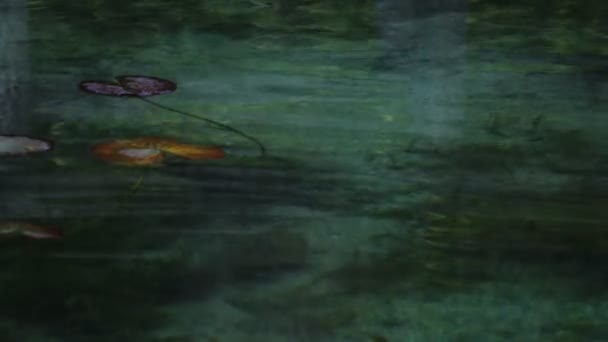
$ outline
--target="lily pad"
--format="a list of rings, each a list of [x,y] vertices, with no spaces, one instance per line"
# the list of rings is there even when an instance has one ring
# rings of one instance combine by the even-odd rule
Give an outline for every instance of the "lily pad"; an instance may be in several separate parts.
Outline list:
[[[138,96],[133,93],[127,90],[121,85],[113,82],[89,80],[80,82],[79,87],[82,91],[93,94],[99,95],[120,97],[125,96]]]
[[[172,81],[155,77],[147,76],[124,75],[116,77],[117,82],[93,80],[83,81],[79,83],[79,87],[82,91],[93,94],[99,95],[121,97],[127,96],[134,97],[145,97],[172,93],[177,89],[177,85]]]
[[[152,137],[142,137],[144,138],[122,139],[95,144],[90,151],[95,157],[108,162],[126,165],[160,165],[163,160],[163,153],[168,153],[185,159],[194,160],[207,160],[218,159],[224,157],[224,153],[221,148],[214,146],[205,146],[181,143],[171,139]]]
[[[117,164],[134,166],[149,165],[147,166],[159,165],[162,161],[163,157],[160,150],[150,147],[144,144],[140,144],[136,141],[128,140],[116,140],[114,141],[99,143],[92,146],[91,153],[96,157],[104,161]]]
[[[177,89],[177,85],[173,82],[168,80],[149,76],[140,76],[124,75],[122,76],[117,76],[116,78],[119,84],[127,91],[136,96],[143,97],[173,93]]]
[[[53,143],[47,140],[27,137],[28,136],[22,136],[0,135],[0,156],[11,156],[26,155],[32,153],[50,151],[53,147]]]

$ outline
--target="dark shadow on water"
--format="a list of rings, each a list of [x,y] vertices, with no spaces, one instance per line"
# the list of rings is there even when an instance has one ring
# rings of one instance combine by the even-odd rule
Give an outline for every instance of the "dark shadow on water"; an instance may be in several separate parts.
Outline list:
[[[150,333],[161,327],[170,317],[159,310],[162,305],[205,298],[223,284],[263,281],[306,267],[309,250],[306,239],[299,233],[284,227],[290,214],[271,209],[283,206],[309,207],[313,210],[335,210],[332,198],[337,187],[354,189],[353,185],[324,180],[325,171],[313,169],[286,159],[269,157],[247,159],[216,163],[196,163],[172,160],[160,168],[140,169],[102,164],[96,161],[72,166],[56,165],[52,158],[43,157],[36,159],[19,159],[5,161],[2,172],[4,202],[13,199],[20,205],[4,207],[3,219],[29,221],[64,228],[64,239],[50,241],[8,237],[0,241],[0,257],[5,265],[0,286],[0,315],[28,325],[39,327],[62,339],[84,341],[150,341]],[[15,212],[16,207],[28,209]]]

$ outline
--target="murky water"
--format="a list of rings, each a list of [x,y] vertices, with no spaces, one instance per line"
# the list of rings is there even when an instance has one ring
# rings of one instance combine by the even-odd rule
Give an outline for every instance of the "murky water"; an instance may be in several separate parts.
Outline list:
[[[535,7],[449,0],[435,8],[420,8],[393,1],[365,2],[349,5],[279,1],[184,2],[173,7],[152,0],[120,6],[110,1],[81,6],[58,0],[12,1],[0,12],[1,134],[53,141],[53,150],[0,156],[0,254],[4,267],[0,283],[0,332],[7,341],[481,341],[608,340],[605,281],[608,163],[604,139],[606,100],[604,80],[606,30],[601,24],[602,7],[575,10],[556,0],[554,11],[534,13]],[[81,81],[115,82],[119,75],[151,76],[175,82],[177,90],[145,98],[94,95],[78,89]],[[138,138],[164,139],[164,143],[124,146],[120,163],[99,156],[99,145]],[[222,159],[200,157],[203,147],[224,150]],[[167,149],[173,142],[190,146],[187,152]],[[257,140],[267,149],[262,156]]]

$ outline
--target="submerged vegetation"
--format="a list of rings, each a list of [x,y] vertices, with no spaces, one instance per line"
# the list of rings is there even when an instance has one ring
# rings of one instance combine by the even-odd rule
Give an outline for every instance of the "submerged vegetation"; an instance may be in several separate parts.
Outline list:
[[[383,210],[372,210],[372,214],[407,222],[416,228],[402,235],[394,234],[383,236],[382,240],[393,241],[385,254],[377,255],[375,262],[366,262],[368,270],[348,271],[337,273],[346,276],[345,287],[369,279],[369,273],[381,269],[383,278],[392,279],[391,283],[403,281],[421,282],[422,286],[439,285],[444,289],[469,290],[483,283],[499,281],[509,276],[526,274],[530,277],[550,277],[579,295],[604,297],[607,293],[603,286],[587,286],[603,276],[608,255],[608,232],[605,228],[608,217],[602,207],[606,197],[605,177],[608,155],[579,131],[570,129],[558,130],[550,125],[537,123],[533,132],[523,129],[523,135],[465,143],[458,146],[439,146],[411,143],[392,152],[390,157],[376,160],[394,173],[412,174],[414,169],[434,181],[421,182],[411,190],[413,196],[418,192],[428,193],[427,199],[407,208],[394,207]],[[351,279],[355,274],[362,274],[360,281]],[[508,130],[509,125],[499,125],[504,131]]]
[[[161,121],[154,112],[117,120],[101,115],[79,120],[66,115],[63,122],[39,122],[35,134],[49,135],[60,144],[43,168],[52,183],[19,179],[11,193],[42,193],[47,222],[65,228],[65,237],[51,241],[1,240],[0,258],[6,261],[0,281],[0,314],[12,324],[34,326],[65,341],[171,341],[171,337],[154,339],[153,334],[175,318],[167,307],[203,301],[227,288],[226,309],[241,325],[229,329],[263,334],[272,329],[290,337],[301,334],[318,341],[336,341],[336,335],[347,341],[391,341],[403,331],[412,331],[411,340],[443,340],[428,332],[443,331],[440,337],[474,341],[490,333],[498,340],[518,339],[518,329],[548,340],[605,339],[608,333],[601,323],[607,311],[579,300],[601,301],[608,295],[604,287],[608,245],[605,174],[608,169],[603,133],[566,125],[541,111],[485,112],[476,105],[499,106],[504,99],[526,110],[540,102],[546,112],[561,105],[536,94],[492,89],[485,104],[482,95],[473,93],[468,115],[473,124],[459,145],[443,146],[399,135],[382,153],[357,162],[368,146],[357,146],[353,169],[373,164],[379,173],[361,174],[354,180],[317,165],[328,150],[329,159],[346,157],[343,144],[321,152],[313,147],[303,159],[294,148],[282,157],[252,158],[239,156],[240,141],[224,150],[207,147],[209,143],[227,143],[216,135],[198,135],[200,127]],[[35,68],[44,68],[47,55],[56,54],[77,73],[111,75],[122,61],[149,53],[129,44],[143,36],[130,34],[141,28],[149,42],[166,33],[184,30],[215,32],[234,37],[262,34],[288,37],[293,33],[329,38],[324,48],[330,53],[344,47],[331,45],[339,38],[365,41],[378,35],[374,0],[266,0],[100,1],[30,0],[35,37],[50,23],[67,16],[72,27],[52,26],[58,32],[77,32],[87,39],[33,41]],[[600,18],[606,14],[602,2],[578,7],[571,1],[521,1],[471,1],[468,17],[470,44],[481,53],[523,47],[559,55],[605,55],[606,28]],[[288,60],[259,65],[258,59],[240,62],[267,73],[296,78],[314,74],[316,80],[399,91],[399,98],[408,96],[388,83],[363,83],[372,71],[362,67],[349,74],[338,66],[306,64]],[[314,96],[331,98],[307,78],[289,88],[280,82],[265,84],[261,91],[280,94],[266,103],[244,102],[213,107],[219,111],[251,109],[266,115],[272,105],[283,117],[300,105],[304,114],[316,114],[307,101]],[[521,68],[515,63],[472,63],[469,69],[522,75],[576,73],[593,79],[593,69],[604,62],[581,66],[568,58]],[[213,49],[214,40],[209,45],[195,48],[184,57],[167,46],[169,52],[124,64],[178,71],[181,57],[199,67],[209,61],[200,51]],[[81,44],[97,34],[129,41],[122,55],[109,48]],[[202,100],[196,92],[173,101],[197,114],[221,89]],[[132,169],[89,160],[89,143],[108,140],[92,149],[95,155],[110,160],[130,164],[161,165],[156,168]],[[333,108],[359,106],[353,99],[372,90],[351,87]],[[365,177],[393,176],[404,183],[398,188],[375,188]],[[210,315],[195,313],[197,328],[221,316],[214,305]],[[212,334],[175,337],[179,341],[224,341]],[[526,310],[523,316],[513,307],[531,299],[539,301],[538,310]],[[153,139],[111,140],[147,136],[184,137],[184,142]],[[107,106],[99,112],[141,111],[140,107]],[[290,147],[291,132],[273,141],[273,147]],[[25,341],[13,328],[0,327],[0,332],[16,341]],[[359,222],[371,233],[354,240]],[[382,98],[363,110],[365,114],[385,105]],[[337,216],[355,216],[356,225],[336,221]],[[346,144],[362,145],[357,136]],[[399,228],[387,230],[386,221]],[[108,58],[108,65],[95,60]],[[283,127],[274,123],[269,130]]]
[[[112,1],[80,2],[76,3],[62,0],[37,0],[29,2],[33,11],[40,10],[46,16],[56,17],[71,16],[83,28],[102,34],[110,33],[102,28],[108,23],[113,23],[117,29],[124,26],[126,35],[135,27],[151,30],[178,30],[182,28],[220,32],[224,34],[244,35],[259,30],[270,32],[275,31],[291,32],[304,31],[319,33],[328,33],[339,36],[359,36],[372,34],[375,30],[374,0],[297,1],[291,0],[241,0],[233,1],[211,0],[183,0],[170,2],[150,0],[128,2]]]

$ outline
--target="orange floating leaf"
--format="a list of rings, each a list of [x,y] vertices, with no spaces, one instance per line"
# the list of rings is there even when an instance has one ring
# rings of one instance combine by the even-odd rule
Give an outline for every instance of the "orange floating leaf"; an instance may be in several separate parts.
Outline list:
[[[118,140],[96,144],[92,146],[91,153],[96,157],[107,162],[115,163],[125,165],[159,165],[162,161],[162,154],[160,150],[151,147],[134,140],[124,139],[126,140]]]
[[[204,146],[180,143],[172,139],[151,137],[124,139],[95,144],[91,149],[93,155],[105,161],[125,165],[158,165],[162,163],[163,157],[162,152],[168,153],[182,158],[194,160],[209,160],[223,158],[224,152],[221,148],[213,146]]]
[[[173,144],[165,144],[161,149],[165,152],[187,159],[196,160],[210,160],[223,158],[225,154],[224,153],[223,149],[215,146],[202,146],[186,144],[175,143]]]

